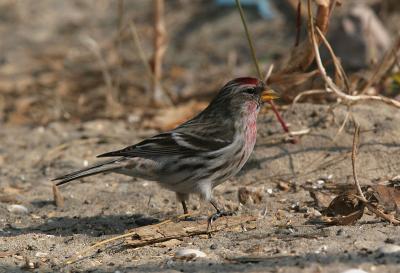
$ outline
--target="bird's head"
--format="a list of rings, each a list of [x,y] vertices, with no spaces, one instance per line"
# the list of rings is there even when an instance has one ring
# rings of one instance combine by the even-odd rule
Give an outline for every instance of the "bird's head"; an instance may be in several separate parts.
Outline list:
[[[230,81],[223,87],[212,102],[211,104],[217,104],[221,107],[228,108],[236,112],[248,112],[248,110],[254,108],[259,109],[260,105],[264,102],[270,101],[275,99],[279,97],[277,93],[271,89],[267,88],[267,86],[261,81],[255,78],[249,77],[241,77]]]

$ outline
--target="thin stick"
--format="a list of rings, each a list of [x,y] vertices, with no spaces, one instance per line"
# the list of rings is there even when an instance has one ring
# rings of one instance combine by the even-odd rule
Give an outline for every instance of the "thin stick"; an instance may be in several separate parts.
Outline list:
[[[264,79],[264,82],[267,83],[269,78],[270,78],[271,75],[274,68],[274,66],[275,65],[271,64],[268,69],[267,72],[267,73]]]
[[[107,239],[101,241],[93,245],[74,255],[77,258],[72,258],[68,259],[63,263],[66,264],[70,264],[75,262],[80,259],[80,256],[92,250],[99,248],[99,247],[114,241],[128,237],[129,237],[135,234],[135,232],[130,232],[125,234],[124,234]],[[168,223],[172,222],[173,219],[169,219],[164,221],[154,225],[152,227],[164,225]],[[178,215],[177,219],[181,219],[191,215],[189,214]]]
[[[356,158],[360,132],[360,127],[358,123],[355,123],[355,130],[353,138],[352,153],[351,152],[352,165],[354,182],[358,193],[359,194],[354,196],[363,203],[367,208],[369,210],[377,216],[389,222],[397,225],[400,224],[400,221],[396,219],[393,215],[389,215],[385,213],[380,210],[366,199],[362,191],[360,184],[358,180],[356,168]]]
[[[240,0],[234,0],[236,1],[236,5],[239,11],[242,22],[248,42],[255,67],[257,71],[258,78],[261,80],[263,78],[261,72],[258,61],[257,60],[253,43],[251,35],[248,29],[246,21],[243,10],[240,3]],[[283,129],[286,133],[290,133],[289,129],[285,121],[284,121],[277,108],[273,101],[268,101],[271,106],[271,107]],[[295,144],[297,140],[293,139],[291,143]]]
[[[327,90],[321,89],[312,89],[314,90],[310,90],[304,91],[298,94],[293,100],[291,107],[292,107],[304,96],[309,96],[317,94],[323,94],[327,92]]]
[[[356,158],[358,143],[360,132],[360,127],[358,123],[355,123],[355,130],[353,138],[352,153],[351,152],[352,167],[354,182],[358,193],[364,202],[368,202],[363,193],[359,182],[358,180],[356,168]]]
[[[256,59],[255,49],[253,44],[251,35],[248,29],[246,21],[243,10],[240,3],[240,0],[234,0],[236,1],[236,5],[239,11],[243,26],[244,26],[245,33],[247,38],[251,53],[254,64],[257,71],[258,78],[261,79],[263,78],[262,75],[257,58]]]
[[[316,28],[316,29],[324,44],[328,50],[330,54],[334,64],[336,73],[342,81],[343,81],[348,92],[350,91],[350,86],[349,81],[345,72],[340,62],[336,56],[332,48],[322,31],[317,27]]]
[[[347,125],[348,119],[349,119],[351,114],[350,110],[349,108],[344,119],[339,129],[335,135],[333,139],[333,142],[335,142],[337,137],[339,136],[345,127],[346,123]]]

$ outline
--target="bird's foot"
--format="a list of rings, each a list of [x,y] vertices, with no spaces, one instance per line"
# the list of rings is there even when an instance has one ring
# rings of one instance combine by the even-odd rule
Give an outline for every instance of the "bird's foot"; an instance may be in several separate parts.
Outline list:
[[[219,210],[217,212],[213,214],[208,218],[208,222],[207,231],[209,231],[214,221],[216,221],[218,218],[226,216],[231,216],[235,215],[235,212],[231,211]]]
[[[191,221],[191,222],[199,220],[198,219],[198,218],[194,216],[189,215],[185,217],[181,220],[186,221]]]

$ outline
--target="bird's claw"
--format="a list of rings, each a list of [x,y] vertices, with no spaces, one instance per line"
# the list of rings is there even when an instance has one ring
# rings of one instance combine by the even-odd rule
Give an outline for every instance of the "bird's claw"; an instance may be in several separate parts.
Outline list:
[[[228,211],[220,210],[213,214],[208,218],[208,222],[207,231],[209,231],[214,221],[216,221],[218,218],[226,216],[232,216],[236,213],[232,211]]]
[[[189,215],[185,217],[181,220],[186,221],[190,221],[191,222],[199,220],[196,218],[198,217],[191,216]]]

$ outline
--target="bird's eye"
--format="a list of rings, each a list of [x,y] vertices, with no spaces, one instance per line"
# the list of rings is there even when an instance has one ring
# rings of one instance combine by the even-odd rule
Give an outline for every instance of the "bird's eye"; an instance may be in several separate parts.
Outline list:
[[[244,93],[253,94],[255,93],[255,89],[253,88],[247,88],[243,90]]]

